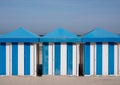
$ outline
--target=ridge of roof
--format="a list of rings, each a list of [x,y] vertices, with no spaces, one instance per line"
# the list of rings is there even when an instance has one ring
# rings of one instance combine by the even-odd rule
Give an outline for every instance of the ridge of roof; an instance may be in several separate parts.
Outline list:
[[[68,31],[63,28],[57,28],[57,29],[43,36],[43,38],[77,38],[78,36]]]

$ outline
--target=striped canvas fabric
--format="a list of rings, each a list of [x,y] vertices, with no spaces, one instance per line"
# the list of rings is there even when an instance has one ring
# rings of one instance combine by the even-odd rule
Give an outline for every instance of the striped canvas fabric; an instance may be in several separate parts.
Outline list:
[[[78,72],[79,60],[79,56],[78,58],[79,52],[78,54],[79,50],[78,45],[71,43],[43,43],[42,46],[43,44],[42,49],[42,59],[43,57],[42,61],[43,67],[42,65],[43,69],[43,75],[74,75],[78,76]]]
[[[5,75],[6,73],[6,44],[4,43],[0,43],[0,75]]]
[[[84,73],[85,77],[87,75],[118,75],[120,71],[120,52],[119,48],[120,50],[120,45],[110,42],[112,43],[100,43],[102,42],[94,43],[88,43],[88,42],[84,44]]]
[[[21,75],[36,75],[36,44],[24,43],[3,43],[1,44],[0,45],[0,61],[3,61],[1,62],[0,63],[0,75],[14,75],[12,76]]]

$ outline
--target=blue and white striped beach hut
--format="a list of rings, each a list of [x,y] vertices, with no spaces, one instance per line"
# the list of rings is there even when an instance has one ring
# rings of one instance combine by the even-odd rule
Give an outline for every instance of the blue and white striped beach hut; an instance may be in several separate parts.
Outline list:
[[[2,37],[0,40],[1,44],[0,45],[0,75],[7,75],[5,76],[10,75],[15,76],[19,75],[23,76],[21,75],[29,75],[33,76],[36,75],[36,60],[37,52],[36,50],[37,46],[36,45],[39,40],[39,37],[36,35],[28,31],[23,28],[17,28],[19,29],[15,29],[15,30],[4,35]]]
[[[78,76],[79,59],[79,44],[77,43],[79,39],[78,38],[76,35],[61,28],[59,28],[47,34],[41,38],[40,37],[40,42],[42,42],[42,71],[43,75],[74,75]]]
[[[90,75],[119,75],[120,73],[120,43],[119,45],[120,40],[119,36],[108,31],[98,28],[90,32],[83,36],[82,35],[82,40],[84,43],[84,74],[85,76]]]

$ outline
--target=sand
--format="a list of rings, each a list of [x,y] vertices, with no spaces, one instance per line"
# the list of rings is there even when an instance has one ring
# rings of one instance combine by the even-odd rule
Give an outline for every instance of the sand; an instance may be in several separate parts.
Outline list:
[[[79,77],[69,76],[71,77],[63,76],[45,76],[41,77],[0,77],[0,85],[120,85],[120,76],[116,77]]]

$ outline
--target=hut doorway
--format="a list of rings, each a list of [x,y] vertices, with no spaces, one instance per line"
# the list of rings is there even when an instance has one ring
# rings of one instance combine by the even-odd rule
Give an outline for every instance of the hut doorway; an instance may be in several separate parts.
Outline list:
[[[38,43],[40,44],[37,44],[37,76],[42,76],[42,43]]]
[[[32,43],[7,43],[6,46],[6,52],[7,54],[6,59],[7,57],[6,61],[7,59],[6,63],[7,61],[7,66],[6,68],[8,69],[6,75],[17,76],[17,75],[22,76],[26,76],[24,75],[31,76],[36,76],[36,55],[37,57],[36,52],[37,54],[36,48],[37,50],[36,44]]]
[[[83,70],[84,72],[83,68],[84,69],[83,67],[85,66],[83,66],[84,60],[84,44],[82,43],[80,43],[79,48],[79,76],[83,76],[84,74]]]

